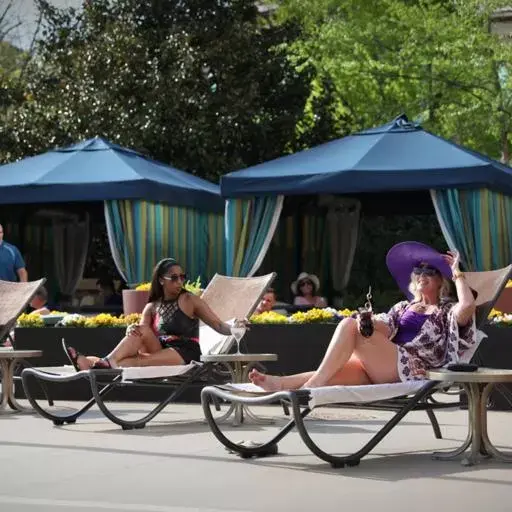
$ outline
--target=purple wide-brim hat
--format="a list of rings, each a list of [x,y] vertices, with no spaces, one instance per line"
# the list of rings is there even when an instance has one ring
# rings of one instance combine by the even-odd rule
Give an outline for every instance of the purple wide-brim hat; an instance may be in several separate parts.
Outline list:
[[[400,288],[410,300],[413,296],[408,289],[410,282],[410,277],[414,267],[418,266],[423,262],[437,269],[446,279],[452,279],[452,272],[450,267],[443,257],[443,255],[428,245],[419,242],[407,241],[394,245],[389,251],[386,257],[386,263],[390,272],[393,276]]]

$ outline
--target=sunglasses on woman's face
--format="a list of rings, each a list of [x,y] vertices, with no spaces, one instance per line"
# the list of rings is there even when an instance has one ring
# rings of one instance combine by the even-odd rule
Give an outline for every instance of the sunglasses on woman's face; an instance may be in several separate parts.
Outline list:
[[[187,277],[186,274],[182,273],[184,274],[174,274],[162,276],[163,279],[166,280],[173,282],[176,282],[180,280],[182,281],[186,281]]]
[[[423,275],[431,277],[433,276],[440,275],[440,273],[435,267],[427,266],[423,266],[419,267],[414,267],[413,270],[413,274],[417,276]]]
[[[300,283],[299,282],[299,287],[301,287],[305,285],[308,285],[313,286],[313,283],[309,281],[304,281]]]

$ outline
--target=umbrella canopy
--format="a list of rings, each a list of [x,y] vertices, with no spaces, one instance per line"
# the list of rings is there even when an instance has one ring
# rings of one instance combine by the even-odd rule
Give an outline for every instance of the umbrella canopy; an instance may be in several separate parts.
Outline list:
[[[88,201],[120,199],[141,199],[157,202],[164,202],[177,206],[186,206],[213,212],[223,212],[224,202],[220,195],[219,187],[207,181],[164,164],[150,159],[132,150],[121,147],[98,137],[65,148],[52,150],[43,154],[0,166],[0,204]]]
[[[230,173],[221,178],[221,194],[225,197],[242,197],[262,195],[283,195],[328,193],[335,194],[351,194],[373,192],[407,191],[452,188],[487,188],[512,195],[512,168],[428,132],[418,125],[410,122],[403,114],[388,124],[323,144],[314,148],[280,158],[239,171]]]

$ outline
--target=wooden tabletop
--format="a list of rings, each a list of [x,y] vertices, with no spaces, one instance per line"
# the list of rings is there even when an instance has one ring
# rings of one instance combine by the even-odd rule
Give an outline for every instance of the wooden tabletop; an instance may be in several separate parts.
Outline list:
[[[17,350],[4,348],[0,348],[0,359],[17,359],[22,358],[39,357],[44,353],[40,350]]]
[[[249,353],[245,354],[244,353],[240,354],[221,354],[201,355],[201,361],[206,362],[247,362],[270,361],[277,361],[278,357],[277,354],[267,353],[263,353],[259,354],[255,353]]]
[[[460,372],[452,371],[442,368],[428,371],[427,376],[429,379],[439,381],[445,381],[461,383],[480,383],[503,382],[512,382],[512,370],[508,369],[501,369],[485,368],[483,367],[473,372]]]

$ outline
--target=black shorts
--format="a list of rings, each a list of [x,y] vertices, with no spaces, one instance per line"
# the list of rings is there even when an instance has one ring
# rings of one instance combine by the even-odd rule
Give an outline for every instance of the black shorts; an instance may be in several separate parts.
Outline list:
[[[163,349],[167,348],[171,348],[175,350],[182,358],[185,364],[188,364],[192,361],[200,361],[201,352],[199,343],[190,339],[186,338],[169,339],[169,337],[165,336],[160,336],[159,340]]]

